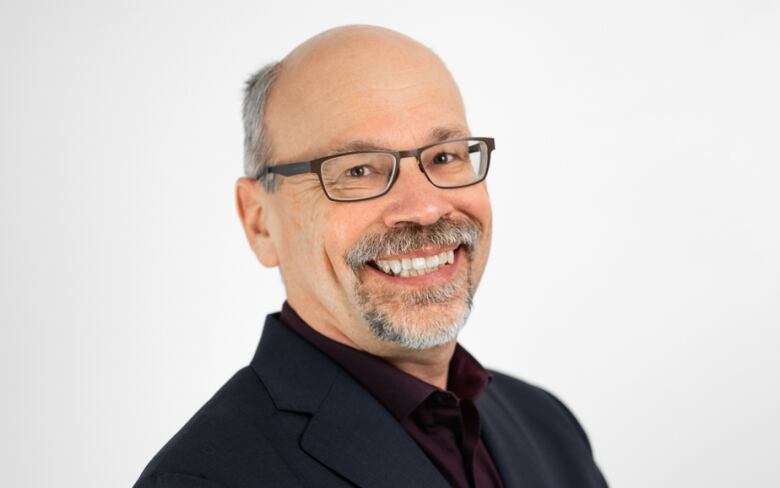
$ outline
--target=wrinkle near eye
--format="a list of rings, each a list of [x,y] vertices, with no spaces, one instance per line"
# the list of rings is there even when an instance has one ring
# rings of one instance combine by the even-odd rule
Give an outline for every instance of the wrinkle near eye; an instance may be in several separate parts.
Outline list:
[[[297,206],[305,202],[307,204],[316,203],[321,196],[324,200],[325,196],[318,178],[315,176],[311,177],[307,176],[299,178],[287,178],[283,179],[278,191],[285,191],[290,199],[292,199]],[[288,188],[284,190],[283,185],[286,185]]]

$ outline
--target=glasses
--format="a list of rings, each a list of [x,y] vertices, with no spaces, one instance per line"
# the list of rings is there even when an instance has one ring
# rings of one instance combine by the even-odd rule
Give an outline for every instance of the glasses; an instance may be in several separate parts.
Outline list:
[[[345,202],[360,201],[379,197],[389,192],[398,177],[401,158],[414,157],[418,160],[418,167],[434,187],[446,189],[461,188],[477,184],[484,180],[488,171],[491,153],[495,148],[494,138],[474,137],[450,140],[407,151],[363,151],[338,154],[307,161],[268,166],[256,176],[259,181],[269,173],[287,176],[310,173],[316,173],[327,197],[332,201]]]

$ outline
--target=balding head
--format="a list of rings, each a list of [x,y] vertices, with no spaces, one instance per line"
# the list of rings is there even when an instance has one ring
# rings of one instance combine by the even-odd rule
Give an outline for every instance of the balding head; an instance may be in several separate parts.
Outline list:
[[[253,176],[270,160],[277,162],[323,155],[347,139],[370,136],[365,129],[369,126],[381,125],[386,132],[407,133],[414,130],[413,123],[404,123],[403,103],[426,104],[438,111],[447,111],[467,131],[463,106],[457,86],[441,60],[428,48],[403,34],[381,27],[357,25],[334,28],[312,37],[291,51],[281,62],[269,65],[249,79],[244,110],[247,155],[246,176]]]

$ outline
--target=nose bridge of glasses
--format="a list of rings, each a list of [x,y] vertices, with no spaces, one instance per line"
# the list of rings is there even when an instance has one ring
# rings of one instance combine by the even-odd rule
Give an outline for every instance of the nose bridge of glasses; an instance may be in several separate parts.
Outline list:
[[[409,158],[413,158],[416,160],[418,169],[424,174],[425,174],[424,166],[422,160],[422,149],[413,149],[415,150],[400,151],[397,153],[398,159],[399,169],[400,171],[400,164],[403,159]]]

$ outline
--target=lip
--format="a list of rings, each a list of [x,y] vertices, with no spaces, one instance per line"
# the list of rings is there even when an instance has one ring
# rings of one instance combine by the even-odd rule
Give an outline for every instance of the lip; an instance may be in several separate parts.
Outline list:
[[[373,273],[393,284],[401,285],[427,287],[431,286],[440,285],[451,280],[452,276],[456,273],[461,263],[462,247],[437,248],[429,248],[434,251],[427,255],[427,249],[423,250],[419,250],[412,254],[407,254],[396,256],[389,259],[399,259],[412,256],[421,257],[432,256],[448,250],[454,250],[454,259],[453,263],[445,265],[433,272],[420,276],[410,276],[406,277],[389,275],[376,268],[372,265],[366,266],[369,272]],[[383,260],[387,258],[379,258]]]
[[[387,260],[400,260],[405,258],[410,259],[416,257],[429,257],[437,255],[447,251],[459,249],[461,246],[442,246],[438,247],[426,247],[412,251],[406,253],[388,256],[379,256],[376,260],[386,261]]]

